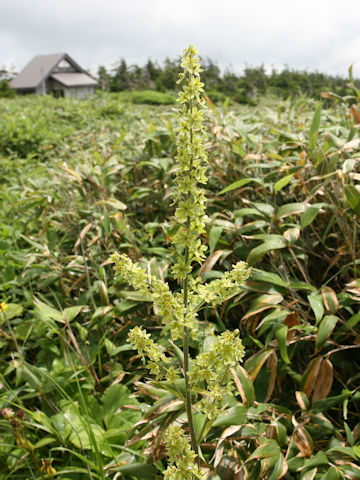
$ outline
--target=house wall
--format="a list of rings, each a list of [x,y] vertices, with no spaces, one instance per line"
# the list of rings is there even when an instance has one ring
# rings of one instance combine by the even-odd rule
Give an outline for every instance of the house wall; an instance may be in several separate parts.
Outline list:
[[[90,95],[94,94],[95,90],[94,86],[84,86],[66,87],[61,84],[54,79],[50,78],[46,81],[45,90],[46,94],[53,94],[54,96],[65,97],[71,97],[81,99],[88,97]],[[41,91],[36,93],[42,93]]]
[[[79,86],[75,87],[70,87],[66,89],[66,91],[65,96],[70,97],[81,99],[83,99],[89,96],[90,95],[94,94],[95,90],[95,88],[91,86]]]
[[[48,78],[45,83],[45,92],[41,92],[41,86],[39,87],[40,91],[39,93],[53,94],[54,96],[65,97],[66,95],[66,87],[65,87],[55,80],[51,78]]]

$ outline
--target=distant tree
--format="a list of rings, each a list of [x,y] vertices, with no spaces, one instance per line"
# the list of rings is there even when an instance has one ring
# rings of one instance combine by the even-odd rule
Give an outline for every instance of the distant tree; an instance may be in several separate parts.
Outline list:
[[[100,65],[98,69],[97,74],[98,79],[101,89],[107,91],[109,90],[110,76],[105,67],[104,66]]]
[[[201,59],[201,66],[204,70],[201,75],[202,81],[206,86],[207,91],[213,90],[218,90],[221,86],[222,81],[220,68],[209,58],[207,57]]]
[[[221,90],[224,93],[231,96],[231,95],[236,93],[238,89],[239,85],[239,77],[234,73],[232,69],[228,68],[224,72],[223,76]]]
[[[16,67],[12,66],[9,67],[1,64],[0,69],[0,97],[13,97],[16,95],[15,91],[10,88],[10,83],[11,79],[15,76],[16,72]]]
[[[158,78],[161,73],[161,69],[156,62],[155,64],[150,58],[145,65],[143,71],[144,76],[146,83],[147,81],[147,86],[146,88],[150,89],[154,89],[156,86],[156,82]]]
[[[122,91],[129,90],[131,85],[130,80],[130,73],[127,66],[126,62],[123,57],[118,64],[117,64],[113,70],[113,75],[110,82],[110,91]]]
[[[156,89],[161,91],[174,90],[176,89],[176,84],[180,71],[180,59],[175,61],[168,58],[166,58],[162,69],[160,74],[157,78],[155,84],[156,82]]]
[[[129,68],[129,86],[130,90],[143,90],[147,88],[148,87],[146,79],[143,68],[135,64]]]
[[[243,84],[243,88],[245,88],[247,95],[254,97],[260,95],[265,95],[268,85],[268,78],[266,74],[265,69],[263,65],[259,67],[252,67],[246,66],[243,77],[242,76]]]

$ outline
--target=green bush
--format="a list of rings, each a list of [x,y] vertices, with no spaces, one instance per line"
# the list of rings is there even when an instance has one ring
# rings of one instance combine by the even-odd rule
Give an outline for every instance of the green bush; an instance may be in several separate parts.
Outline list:
[[[176,97],[168,93],[164,93],[153,90],[140,90],[138,91],[122,92],[118,94],[120,99],[136,104],[162,105],[170,105],[176,103]]]
[[[12,89],[9,87],[10,80],[4,79],[0,81],[0,98],[13,98],[16,96],[16,92]]]

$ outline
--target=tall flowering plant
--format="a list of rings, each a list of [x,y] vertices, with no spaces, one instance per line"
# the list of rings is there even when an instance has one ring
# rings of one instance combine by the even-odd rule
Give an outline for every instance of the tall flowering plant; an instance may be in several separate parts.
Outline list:
[[[225,332],[215,338],[209,349],[190,359],[189,348],[189,337],[197,339],[198,327],[197,317],[200,309],[206,304],[216,306],[238,291],[250,274],[250,269],[245,262],[239,262],[219,279],[203,285],[201,278],[193,276],[194,264],[201,264],[205,259],[206,245],[202,244],[200,236],[205,232],[205,190],[199,186],[207,183],[206,171],[207,155],[204,147],[206,136],[203,117],[205,106],[203,95],[203,84],[200,80],[201,69],[195,48],[190,45],[184,52],[179,82],[183,86],[177,100],[180,104],[176,162],[178,167],[176,175],[177,188],[174,194],[175,213],[173,219],[173,245],[177,261],[172,268],[173,275],[181,284],[180,292],[172,292],[167,283],[150,274],[124,254],[114,253],[111,258],[115,266],[115,272],[132,287],[151,300],[163,324],[168,325],[173,343],[169,347],[170,353],[176,341],[184,351],[182,364],[175,364],[176,356],[167,355],[162,347],[154,341],[144,328],[137,326],[130,330],[128,337],[131,344],[138,352],[152,375],[158,380],[166,380],[172,383],[180,398],[184,401],[188,424],[186,431],[177,422],[168,427],[165,437],[168,457],[168,465],[163,477],[168,480],[190,480],[203,477],[200,461],[202,456],[200,445],[223,406],[225,395],[233,391],[230,368],[243,359],[244,351],[238,330]],[[205,419],[201,432],[196,436],[193,417],[195,412],[204,413]],[[179,390],[175,382],[183,376],[185,383],[185,395]]]

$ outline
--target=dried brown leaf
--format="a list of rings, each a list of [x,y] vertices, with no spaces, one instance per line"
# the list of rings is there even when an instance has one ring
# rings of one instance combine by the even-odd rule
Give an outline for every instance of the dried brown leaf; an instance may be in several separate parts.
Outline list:
[[[357,108],[353,105],[349,107],[350,111],[350,112],[356,124],[360,124],[360,113]]]
[[[329,312],[334,313],[338,310],[338,300],[337,296],[335,292],[331,287],[326,286],[321,289],[321,292],[325,308],[329,311]]]
[[[322,361],[313,390],[312,403],[313,404],[318,400],[326,397],[330,392],[333,381],[333,366],[330,360],[327,358]]]
[[[214,458],[214,468],[216,468],[219,464],[223,456],[224,446],[221,446],[216,448]]]
[[[80,233],[79,237],[76,242],[74,246],[74,250],[78,249],[77,248],[84,239],[87,233],[91,228],[93,224],[91,222],[84,227]]]
[[[202,266],[199,273],[200,276],[207,272],[211,271],[213,267],[221,256],[223,254],[224,250],[216,250],[210,255]]]
[[[257,160],[262,160],[266,159],[266,156],[261,154],[254,154],[248,153],[250,154],[245,155],[243,159],[246,160],[256,161]]]
[[[243,320],[245,320],[250,317],[255,315],[260,312],[270,308],[282,308],[281,306],[277,307],[276,305],[282,301],[284,297],[280,294],[273,294],[271,295],[266,295],[266,298],[262,299],[252,310],[245,315],[243,316]],[[248,282],[249,287],[253,286],[252,285],[252,282]]]
[[[354,140],[349,141],[341,148],[345,151],[350,151],[350,152],[357,149],[360,145],[360,138],[358,138]]]
[[[306,370],[304,374],[306,378],[306,379],[303,390],[304,392],[307,396],[309,398],[314,387],[319,371],[322,360],[322,358],[321,357],[317,357],[311,361]]]
[[[264,402],[267,403],[271,397],[275,384],[275,382],[277,374],[277,367],[278,363],[277,356],[274,350],[268,359],[267,362],[267,367],[270,371],[270,375],[268,388]]]
[[[234,381],[239,392],[243,403],[245,405],[247,405],[248,402],[245,391],[239,378],[237,375],[236,370],[232,367],[231,366],[230,370],[233,376],[234,380]],[[243,374],[247,376],[248,378],[248,374],[247,371],[240,366],[238,367],[243,369]]]
[[[302,396],[302,392],[298,391],[295,392],[296,399],[299,405],[302,410],[307,410],[307,407]]]
[[[290,328],[300,324],[300,314],[297,312],[293,312],[289,314],[288,314],[286,318],[282,322]]]
[[[293,439],[296,445],[300,452],[300,456],[305,457],[310,457],[313,449],[312,446],[311,440],[308,434],[304,428],[300,426],[294,430],[293,437]]]
[[[82,178],[79,174],[65,166],[60,167],[65,171],[71,176],[75,178],[77,181],[82,182],[83,179]]]
[[[259,361],[254,369],[251,373],[251,375],[249,371],[250,377],[252,382],[254,382],[258,374],[265,362],[269,357],[269,356],[273,354],[273,350],[269,350],[264,356],[260,356],[259,359]]]

